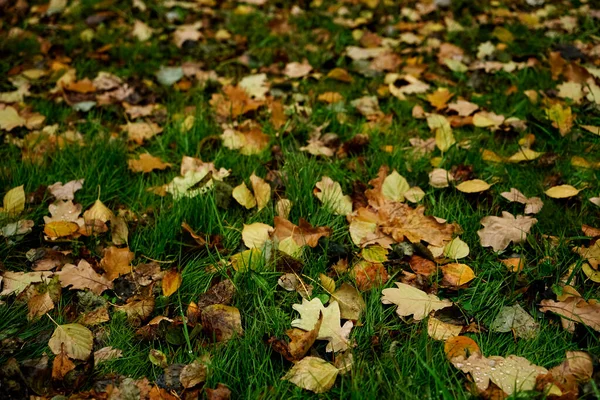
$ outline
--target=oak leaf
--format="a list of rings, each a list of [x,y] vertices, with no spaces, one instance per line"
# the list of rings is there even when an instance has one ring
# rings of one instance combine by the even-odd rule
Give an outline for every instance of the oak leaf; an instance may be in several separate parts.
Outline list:
[[[322,314],[322,321],[317,338],[319,340],[328,340],[329,342],[326,347],[326,352],[336,352],[346,350],[349,346],[349,335],[353,325],[352,321],[348,321],[341,327],[341,317],[339,304],[335,301],[331,302],[328,307],[324,307],[323,303],[316,297],[310,301],[303,299],[301,304],[294,304],[292,307],[300,313],[300,318],[292,321],[292,326],[308,331],[312,330]]]
[[[576,322],[582,323],[599,332],[600,332],[600,302],[592,299],[588,301],[579,297],[569,297],[563,301],[556,302],[552,300],[542,300],[541,303],[540,311],[545,312],[549,311],[559,315],[569,320],[571,326]]]
[[[404,283],[396,282],[397,288],[390,288],[382,290],[382,298],[381,300],[383,304],[396,304],[396,313],[402,317],[413,315],[414,320],[423,320],[430,312],[452,306],[452,302],[446,299],[441,300],[436,296],[425,292]]]
[[[56,274],[59,278],[62,287],[71,287],[71,289],[78,289],[83,290],[87,289],[98,295],[99,295],[106,290],[112,288],[112,282],[105,277],[95,272],[89,263],[82,259],[77,266],[71,264],[67,264],[59,271]]]

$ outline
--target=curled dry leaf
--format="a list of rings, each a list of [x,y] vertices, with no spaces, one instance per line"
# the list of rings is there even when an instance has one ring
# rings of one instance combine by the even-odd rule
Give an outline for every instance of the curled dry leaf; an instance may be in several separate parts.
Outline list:
[[[532,226],[537,223],[537,219],[531,217],[519,215],[515,217],[507,211],[502,211],[502,217],[491,216],[485,217],[480,222],[485,227],[477,232],[480,238],[482,247],[492,247],[494,251],[500,251],[506,249],[511,242],[515,243],[520,243],[524,241]]]
[[[382,303],[387,304],[396,304],[396,312],[399,316],[403,317],[412,315],[415,320],[422,320],[432,311],[439,310],[451,306],[452,302],[446,299],[441,300],[436,296],[425,292],[404,283],[396,282],[397,288],[390,288],[382,290]]]
[[[390,279],[385,267],[382,263],[370,262],[364,260],[356,263],[349,272],[356,283],[358,289],[362,291],[367,291],[375,287],[381,286]]]
[[[313,329],[306,331],[296,328],[290,329],[286,331],[286,334],[290,339],[289,343],[273,337],[268,341],[272,348],[283,356],[289,361],[294,362],[302,359],[312,346],[317,338],[323,319],[323,314],[320,315]]]
[[[83,325],[72,323],[74,324],[58,325],[49,341],[48,345],[54,354],[59,354],[64,350],[65,354],[72,358],[80,360],[85,360],[90,356],[93,345],[93,336],[91,331]]]
[[[181,371],[179,379],[183,387],[187,389],[195,386],[203,382],[205,382],[208,374],[208,370],[207,365],[203,362],[199,360],[196,360],[191,363],[185,366]]]
[[[300,218],[298,226],[286,219],[278,216],[274,217],[274,226],[273,237],[281,241],[287,238],[291,237],[298,246],[302,246],[307,245],[314,248],[318,245],[319,240],[323,237],[328,237],[332,234],[332,229],[324,226],[320,227],[312,227],[307,221],[302,218]]]
[[[323,393],[329,391],[334,384],[339,372],[337,368],[331,364],[320,358],[310,356],[304,358],[294,365],[282,379],[290,381],[299,387],[317,393]]]
[[[62,345],[62,350],[58,353],[53,362],[52,371],[52,378],[58,380],[62,380],[71,370],[75,369],[75,365],[68,357],[68,356],[64,350],[64,342]]]
[[[56,200],[64,200],[62,201],[70,200],[74,200],[75,193],[83,187],[84,179],[80,179],[74,180],[68,182],[63,185],[62,182],[57,182],[47,187],[48,192],[55,197]]]
[[[524,195],[517,189],[511,188],[509,192],[502,192],[501,196],[511,202],[517,202],[525,205],[525,214],[536,214],[540,211],[543,206],[542,200],[538,197],[528,198]]]
[[[478,354],[481,355],[481,351],[479,347],[475,341],[469,337],[465,336],[455,336],[447,339],[444,345],[444,351],[448,360],[451,360],[458,357],[467,358],[474,354]]]
[[[444,188],[449,187],[450,183],[454,181],[454,177],[451,172],[441,168],[435,168],[429,175],[429,183],[432,187],[437,188]]]

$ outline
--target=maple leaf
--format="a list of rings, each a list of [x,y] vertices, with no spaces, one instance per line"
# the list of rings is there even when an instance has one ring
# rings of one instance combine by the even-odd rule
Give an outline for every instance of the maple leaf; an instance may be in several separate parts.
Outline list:
[[[239,150],[242,155],[250,155],[259,154],[266,149],[270,141],[270,137],[264,133],[258,124],[251,120],[248,120],[236,127],[230,126],[226,126],[221,137],[224,146],[232,150]]]
[[[511,242],[516,244],[524,241],[532,226],[537,223],[537,219],[527,216],[518,215],[516,218],[508,212],[502,211],[502,217],[490,216],[484,217],[480,223],[485,227],[477,232],[480,239],[481,245],[485,247],[492,247],[494,251],[500,251],[506,249]]]
[[[427,316],[430,312],[452,306],[452,302],[446,299],[441,300],[436,296],[425,292],[404,283],[396,282],[397,288],[390,288],[382,290],[382,298],[381,300],[383,304],[393,304],[397,305],[396,312],[401,317],[413,315],[414,320],[421,320]]]
[[[346,350],[349,346],[349,335],[353,325],[352,321],[348,321],[341,327],[341,317],[339,304],[335,301],[331,302],[328,307],[324,307],[323,303],[316,297],[310,301],[303,299],[301,304],[294,304],[292,307],[300,313],[300,318],[292,321],[292,326],[308,331],[312,330],[322,314],[322,321],[317,338],[319,340],[328,340],[329,342],[326,347],[326,352],[336,352]]]
[[[171,163],[165,163],[159,158],[151,155],[147,153],[140,154],[138,159],[132,159],[128,160],[128,165],[130,170],[134,172],[140,172],[147,173],[152,171],[156,169],[163,170],[171,166]]]
[[[56,200],[62,200],[66,201],[70,200],[74,200],[75,193],[83,187],[84,179],[80,179],[74,180],[68,182],[63,185],[62,182],[57,182],[49,186],[48,186],[47,190],[54,196]]]

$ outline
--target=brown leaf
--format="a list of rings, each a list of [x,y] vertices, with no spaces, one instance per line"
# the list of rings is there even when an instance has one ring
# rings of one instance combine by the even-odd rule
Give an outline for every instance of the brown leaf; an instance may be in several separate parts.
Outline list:
[[[117,309],[124,311],[127,315],[129,321],[133,324],[137,326],[141,325],[142,322],[149,318],[152,313],[154,309],[155,303],[155,299],[152,297],[135,296],[127,300],[127,304],[120,306],[116,306]]]
[[[205,389],[207,400],[230,400],[231,396],[231,392],[229,388],[223,384],[219,383],[215,389],[207,388],[205,388]]]
[[[502,217],[491,216],[485,217],[480,222],[485,227],[477,232],[481,241],[481,245],[485,247],[492,247],[494,251],[500,251],[506,249],[511,242],[515,243],[520,243],[524,241],[532,226],[537,223],[537,219],[531,217],[519,215],[515,217],[507,211],[502,211]]]
[[[234,119],[244,114],[257,109],[265,102],[252,99],[243,88],[227,85],[222,88],[223,94],[217,93],[213,94],[211,99],[210,104],[219,116],[225,118],[230,118]]]
[[[71,289],[88,289],[98,295],[108,289],[112,289],[112,282],[101,275],[95,272],[89,263],[82,259],[77,266],[71,264],[67,264],[58,272],[56,274],[59,278],[61,285],[65,288],[71,286]]]
[[[600,332],[600,303],[595,300],[591,300],[587,301],[579,297],[570,297],[563,301],[556,302],[552,300],[542,300],[541,303],[540,311],[545,312],[549,311],[560,315],[568,319],[571,325],[577,322],[582,323],[599,332]]]
[[[428,277],[437,271],[437,267],[434,262],[425,258],[413,254],[408,262],[410,267],[416,274],[421,275]]]
[[[318,242],[321,237],[328,237],[332,232],[331,228],[327,227],[312,227],[307,221],[302,218],[300,218],[298,226],[286,219],[278,216],[274,217],[274,227],[273,236],[279,239],[280,241],[290,237],[300,246],[307,245],[314,248],[318,245]]]
[[[457,337],[452,337],[446,340],[444,347],[444,351],[448,359],[448,361],[461,356],[465,358],[469,358],[473,354],[481,354],[481,350],[477,344],[474,340],[466,336],[455,336]]]
[[[312,346],[317,338],[323,321],[323,315],[322,312],[312,330],[307,331],[297,328],[293,328],[286,331],[286,335],[290,338],[289,344],[283,341],[275,338],[270,338],[268,342],[273,348],[273,349],[281,354],[289,361],[294,362],[302,359]]]
[[[28,309],[27,319],[31,321],[43,316],[47,312],[51,310],[55,307],[54,303],[50,295],[49,291],[45,291],[41,293],[36,293],[30,297],[27,303]]]
[[[75,368],[75,364],[69,359],[65,351],[65,347],[64,342],[61,346],[61,350],[59,354],[55,358],[53,362],[52,371],[52,378],[58,380],[62,380],[66,374]]]
[[[167,297],[171,296],[174,293],[178,290],[181,285],[182,281],[182,275],[178,270],[174,269],[169,269],[163,277],[162,282],[162,287],[163,295]]]
[[[119,248],[112,246],[105,250],[103,258],[100,263],[101,267],[106,271],[105,275],[108,280],[112,281],[121,275],[127,274],[131,273],[131,263],[134,258],[134,253],[129,251],[129,247]]]
[[[164,130],[154,122],[129,122],[126,124],[121,126],[121,130],[127,133],[128,137],[128,141],[132,141],[141,146],[145,141],[150,139]]]
[[[366,309],[366,305],[359,291],[351,285],[347,283],[343,283],[336,291],[332,293],[332,299],[336,300],[339,304],[341,319],[354,320],[359,320],[361,313]]]
[[[237,308],[220,304],[216,304],[205,307],[202,311],[202,315],[201,318],[203,327],[207,335],[214,338],[216,341],[221,342],[227,341],[237,336],[243,335],[243,330],[241,324],[241,316],[239,311]]]
[[[367,291],[374,287],[380,286],[386,282],[390,278],[383,264],[379,263],[373,263],[366,261],[360,261],[355,264],[350,272],[356,283],[358,289],[362,291]]]
[[[195,386],[205,381],[206,381],[208,371],[207,367],[205,363],[198,360],[196,360],[190,364],[186,365],[181,371],[180,377],[180,381],[183,387],[187,389]]]
[[[235,287],[232,281],[227,279],[214,285],[205,293],[200,296],[198,303],[198,308],[201,310],[206,307],[211,305],[218,304],[230,305],[232,303],[233,297],[235,293]]]
[[[422,240],[434,246],[442,247],[448,242],[452,240],[453,235],[456,230],[456,226],[452,224],[438,222],[434,217],[424,215],[425,208],[421,206],[414,209],[403,203],[392,202],[387,204],[379,209],[379,219],[382,223],[381,230],[390,236],[399,243],[407,239],[413,243],[417,243]]]

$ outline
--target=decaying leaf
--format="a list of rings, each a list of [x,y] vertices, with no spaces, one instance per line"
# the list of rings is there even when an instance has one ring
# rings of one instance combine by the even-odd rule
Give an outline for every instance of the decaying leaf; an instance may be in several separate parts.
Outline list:
[[[366,306],[361,294],[356,288],[347,283],[343,283],[336,291],[332,293],[332,298],[338,302],[340,310],[340,315],[341,319],[354,320],[359,320],[361,314],[365,309]]]
[[[128,160],[128,165],[130,170],[134,172],[139,172],[148,173],[156,169],[159,170],[163,170],[171,166],[171,164],[163,162],[160,158],[153,156],[148,153],[141,153],[137,159],[132,159]]]
[[[162,281],[162,287],[163,295],[169,297],[177,291],[181,285],[182,281],[182,275],[177,269],[171,269],[164,274]]]
[[[539,331],[539,324],[518,304],[511,306],[504,306],[490,326],[490,330],[498,332],[514,332],[515,335],[524,339],[532,339],[536,337]]]
[[[525,205],[525,214],[536,214],[540,211],[543,206],[542,200],[538,197],[528,198],[524,195],[517,189],[511,188],[509,192],[502,192],[501,196],[511,202],[517,202]]]
[[[452,337],[455,337],[459,335],[463,328],[462,326],[448,323],[442,321],[434,317],[428,317],[427,328],[428,335],[432,338],[436,340],[445,341]]]
[[[72,289],[79,289],[83,290],[87,289],[98,295],[99,295],[106,290],[112,288],[112,282],[106,278],[106,277],[95,272],[91,265],[86,261],[82,259],[79,262],[77,266],[70,264],[66,264],[61,270],[56,273],[60,280],[61,285],[66,288],[69,287]]]
[[[290,339],[289,343],[275,338],[270,338],[269,343],[273,349],[281,354],[289,361],[295,362],[303,358],[305,354],[309,351],[317,338],[323,319],[323,315],[321,314],[312,330],[305,331],[301,329],[295,328],[287,330],[286,334]]]
[[[57,380],[61,380],[71,371],[76,367],[74,363],[69,359],[64,349],[65,345],[63,342],[61,351],[58,353],[53,362],[52,369],[52,378]]]
[[[190,388],[195,386],[205,381],[207,377],[208,371],[207,365],[203,362],[199,360],[196,360],[191,363],[185,366],[182,370],[179,378],[181,383],[184,388]]]
[[[397,288],[390,288],[382,290],[382,302],[385,304],[396,304],[396,312],[399,316],[403,317],[412,315],[415,320],[422,320],[432,311],[443,309],[452,305],[451,301],[445,299],[441,300],[436,296],[425,292],[404,283],[396,282]]]
[[[239,311],[237,308],[220,304],[214,304],[203,308],[201,317],[203,328],[208,335],[219,342],[229,341],[235,337],[243,335],[243,329],[241,323],[241,316]]]

